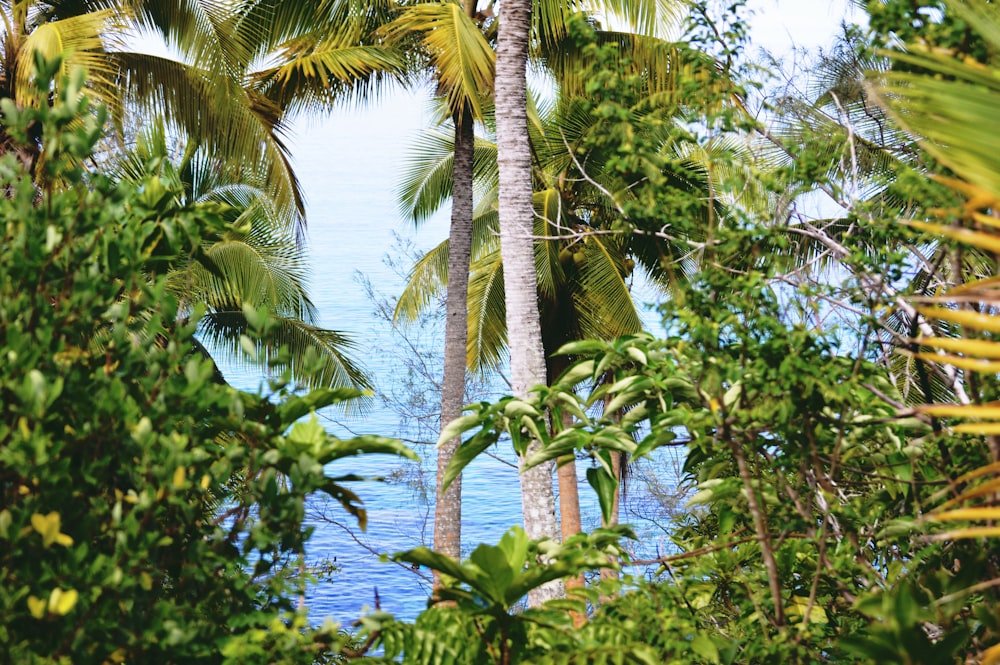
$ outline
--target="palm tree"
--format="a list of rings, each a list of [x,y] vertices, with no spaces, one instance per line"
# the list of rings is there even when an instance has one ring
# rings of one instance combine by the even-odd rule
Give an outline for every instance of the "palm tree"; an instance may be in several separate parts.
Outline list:
[[[113,165],[113,176],[138,182],[155,173],[173,194],[176,203],[211,202],[218,204],[229,224],[228,231],[206,244],[201,259],[173,267],[168,275],[168,286],[188,311],[199,305],[207,310],[200,321],[200,335],[214,347],[238,359],[245,358],[240,341],[250,326],[245,308],[269,311],[273,328],[265,340],[258,339],[255,346],[259,362],[279,371],[285,368],[312,387],[370,388],[370,381],[359,365],[348,355],[354,344],[345,334],[315,326],[316,311],[307,294],[304,249],[295,240],[292,226],[282,221],[266,190],[243,183],[232,183],[215,169],[215,162],[205,150],[190,143],[183,153],[170,160],[165,124],[153,122],[139,132],[134,146]]]
[[[560,96],[556,104],[543,105],[531,119],[534,192],[534,264],[537,276],[547,383],[560,373],[566,359],[553,355],[566,341],[583,338],[607,338],[636,332],[643,326],[630,289],[631,273],[637,266],[649,281],[666,291],[675,280],[675,264],[691,268],[691,263],[676,260],[690,252],[686,238],[673,243],[653,234],[609,233],[622,215],[621,206],[632,198],[630,183],[603,167],[611,155],[591,147],[581,156],[588,139],[608,131],[608,122],[594,116],[579,97]],[[470,334],[467,346],[468,363],[474,370],[488,372],[501,368],[507,347],[504,272],[497,235],[496,146],[481,138],[477,143],[474,163],[479,197],[473,229],[473,262],[468,305]],[[447,181],[452,144],[446,133],[429,133],[418,145],[402,190],[404,203],[409,214],[429,214],[445,201],[450,185]],[[427,253],[413,268],[408,285],[397,303],[397,318],[411,319],[430,304],[447,278],[448,241]],[[632,112],[638,116],[665,118],[667,122],[649,124],[663,128],[658,141],[666,152],[679,149],[670,139],[670,116],[677,109],[676,96],[665,89],[649,95],[649,82]],[[559,499],[563,538],[580,531],[575,467],[569,463],[560,465]],[[689,163],[689,172],[675,171],[663,185],[689,191],[708,191],[697,156],[676,156]]]
[[[467,371],[465,349],[467,339],[466,306],[469,266],[472,244],[474,123],[484,118],[484,100],[488,95],[493,75],[494,55],[487,36],[486,16],[476,17],[476,0],[466,0],[464,5],[449,2],[418,4],[404,8],[400,17],[388,27],[387,32],[396,39],[419,37],[421,50],[433,70],[440,93],[445,97],[454,132],[450,179],[452,200],[449,235],[448,274],[454,278],[449,282],[446,299],[445,337],[440,420],[442,428],[461,414],[465,401],[465,380]],[[460,558],[461,530],[461,478],[457,479],[443,492],[443,473],[461,440],[455,438],[438,450],[434,530],[434,546],[436,550],[454,558]]]
[[[63,55],[62,74],[78,66],[88,70],[90,95],[109,110],[119,133],[148,117],[165,116],[173,134],[198,144],[215,156],[217,170],[230,173],[230,180],[252,171],[280,211],[300,232],[304,224],[304,201],[283,139],[288,113],[360,94],[377,82],[384,71],[398,71],[401,63],[393,51],[375,40],[373,26],[381,17],[376,6],[323,0],[291,3],[272,0],[199,0],[85,0],[78,2],[7,0],[0,2],[0,97],[8,97],[20,105],[40,103],[31,94],[37,57],[48,59]],[[171,56],[144,51],[143,38],[159,38]],[[39,151],[30,149],[21,154],[22,161],[33,167]],[[10,149],[11,141],[0,131],[0,148]]]
[[[503,9],[504,16],[498,34],[495,91],[499,188],[499,220],[501,251],[507,269],[504,277],[507,328],[510,350],[510,368],[511,388],[515,396],[526,397],[531,387],[545,382],[545,364],[536,294],[537,290],[533,253],[534,210],[532,202],[531,157],[528,133],[526,78],[529,39],[531,28],[531,0],[506,0]],[[555,506],[551,480],[552,463],[521,471],[522,512],[525,530],[531,539],[557,538]],[[562,594],[561,584],[552,584],[537,588],[528,601],[535,605]],[[521,462],[540,447],[534,440],[526,450],[518,451]]]
[[[502,24],[502,16],[494,20],[492,1],[478,12],[476,2],[467,2],[462,12],[456,3],[418,3],[408,8],[389,31],[396,36],[420,33],[425,48],[435,64],[439,91],[447,100],[455,131],[465,131],[460,108],[471,109],[476,120],[482,117],[483,99],[493,88],[492,47],[498,24]],[[451,265],[446,307],[454,335],[446,331],[446,368],[443,393],[449,404],[442,403],[442,424],[461,414],[460,397],[464,388],[465,367],[457,365],[467,342],[467,331],[459,330],[460,311],[465,302],[466,276],[455,272],[457,268],[464,272],[470,252],[471,202],[471,182],[473,177],[472,134],[470,129],[466,139],[454,139],[455,157],[441,162],[451,166],[452,177],[436,180],[426,188],[434,201],[455,191],[452,213],[453,233],[447,260]],[[568,19],[582,7],[571,3],[539,2],[533,15],[534,56],[567,85],[572,81],[570,75],[585,57],[568,38]],[[605,3],[609,12],[624,16],[628,23],[652,34],[674,16],[663,4],[640,2]],[[447,529],[447,536],[435,537],[436,545],[449,542],[449,548],[441,550],[452,556],[459,555],[460,480],[454,483],[454,496],[438,497],[434,530]],[[669,53],[641,47],[645,43],[640,35],[606,32],[604,38],[622,43],[650,71],[675,72],[668,64]],[[443,446],[438,455],[438,487],[444,470],[459,442],[455,440]],[[565,465],[560,472],[560,486],[575,489],[575,468]],[[423,214],[419,205],[410,208],[418,222]],[[578,79],[572,82],[579,88],[583,83]],[[484,34],[479,36],[474,30],[477,26]]]

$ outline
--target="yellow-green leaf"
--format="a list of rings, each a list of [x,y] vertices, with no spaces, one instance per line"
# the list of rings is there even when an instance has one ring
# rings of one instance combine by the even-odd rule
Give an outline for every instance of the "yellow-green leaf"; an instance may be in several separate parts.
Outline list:
[[[936,521],[969,520],[1000,520],[1000,507],[973,507],[956,509],[939,513],[933,513],[929,516]]]
[[[939,417],[982,418],[996,420],[1000,420],[1000,404],[994,403],[978,405],[974,404],[966,405],[924,405],[917,408],[918,413]]]
[[[48,602],[48,611],[53,614],[63,616],[69,613],[75,605],[78,599],[78,592],[74,589],[63,590],[57,587],[51,593]]]
[[[180,466],[175,469],[173,476],[173,486],[176,488],[183,488],[185,483],[186,477],[186,470],[184,466]]]
[[[973,339],[958,339],[938,337],[920,337],[915,341],[922,346],[927,346],[947,351],[964,354],[968,356],[977,356],[985,358],[1000,359],[1000,343],[989,341]]]
[[[996,537],[1000,537],[1000,526],[994,526],[992,527],[973,527],[965,528],[934,535],[931,539],[937,541],[946,541],[964,539]]]
[[[31,525],[42,537],[44,547],[48,547],[55,543],[65,546],[72,545],[73,542],[71,537],[60,532],[61,524],[61,518],[58,512],[53,511],[45,515],[36,513],[31,516]]]
[[[918,353],[914,357],[925,361],[951,365],[965,370],[981,372],[994,373],[1000,372],[1000,361],[992,361],[984,359],[966,357],[949,354],[940,354]]]
[[[44,599],[40,599],[32,595],[27,598],[27,602],[30,614],[37,619],[41,619],[45,617],[47,604]]]
[[[1000,238],[996,235],[953,226],[910,220],[902,223],[931,233],[949,238],[963,243],[972,245],[993,253],[1000,253]]]
[[[1000,317],[964,310],[957,310],[938,307],[934,308],[918,308],[919,312],[926,317],[934,319],[948,321],[979,330],[994,332],[1000,332]]]

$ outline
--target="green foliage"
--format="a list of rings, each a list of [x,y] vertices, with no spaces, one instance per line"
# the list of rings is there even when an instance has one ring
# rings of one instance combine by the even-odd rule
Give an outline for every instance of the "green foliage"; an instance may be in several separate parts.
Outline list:
[[[160,178],[150,174],[138,184],[116,183],[99,173],[84,174],[81,166],[101,133],[100,116],[90,113],[78,71],[49,106],[22,111],[3,99],[3,121],[13,135],[24,135],[28,126],[40,126],[45,175],[41,189],[11,154],[0,157],[2,239],[0,243],[0,529],[0,661],[23,663],[310,663],[346,640],[332,629],[311,629],[294,603],[307,581],[294,575],[310,532],[303,524],[305,497],[326,491],[363,522],[361,502],[343,483],[352,477],[328,478],[322,468],[327,461],[373,452],[413,455],[397,442],[369,436],[343,441],[328,436],[316,422],[296,422],[314,409],[358,397],[359,392],[342,388],[292,396],[278,382],[272,395],[244,394],[216,380],[213,365],[193,339],[200,312],[183,311],[163,276],[200,253],[202,239],[224,232],[218,205],[177,204]],[[248,342],[269,328],[267,315],[249,310]],[[40,62],[42,90],[57,68]]]

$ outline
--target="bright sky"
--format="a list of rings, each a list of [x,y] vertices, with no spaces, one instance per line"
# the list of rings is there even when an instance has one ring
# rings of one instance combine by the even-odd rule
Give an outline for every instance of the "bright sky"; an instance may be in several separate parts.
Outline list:
[[[787,53],[791,46],[811,48],[828,46],[838,32],[843,21],[847,18],[860,22],[863,15],[849,0],[750,0],[748,4],[754,13],[751,23],[751,36],[754,43],[776,55]]]

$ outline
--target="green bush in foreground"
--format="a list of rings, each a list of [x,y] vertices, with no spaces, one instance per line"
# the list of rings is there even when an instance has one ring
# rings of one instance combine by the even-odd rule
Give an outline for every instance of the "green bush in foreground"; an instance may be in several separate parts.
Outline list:
[[[35,184],[10,154],[0,160],[0,361],[0,663],[311,663],[338,649],[336,632],[308,629],[305,614],[294,609],[306,580],[295,576],[308,534],[302,523],[306,495],[326,490],[364,523],[360,500],[322,470],[326,461],[369,452],[412,454],[396,442],[369,436],[345,441],[328,436],[316,421],[295,423],[313,409],[358,396],[355,390],[327,390],[296,397],[276,383],[277,399],[243,393],[215,380],[214,363],[198,351],[193,336],[199,312],[180,311],[161,278],[175,261],[192,257],[203,261],[200,244],[222,230],[218,209],[200,205],[179,207],[172,192],[154,176],[137,186],[115,183],[80,168],[100,135],[101,119],[86,107],[80,74],[48,108],[20,110],[4,99],[3,120],[16,136],[32,124],[42,127],[43,170]],[[260,333],[269,327],[266,315],[247,312]]]

